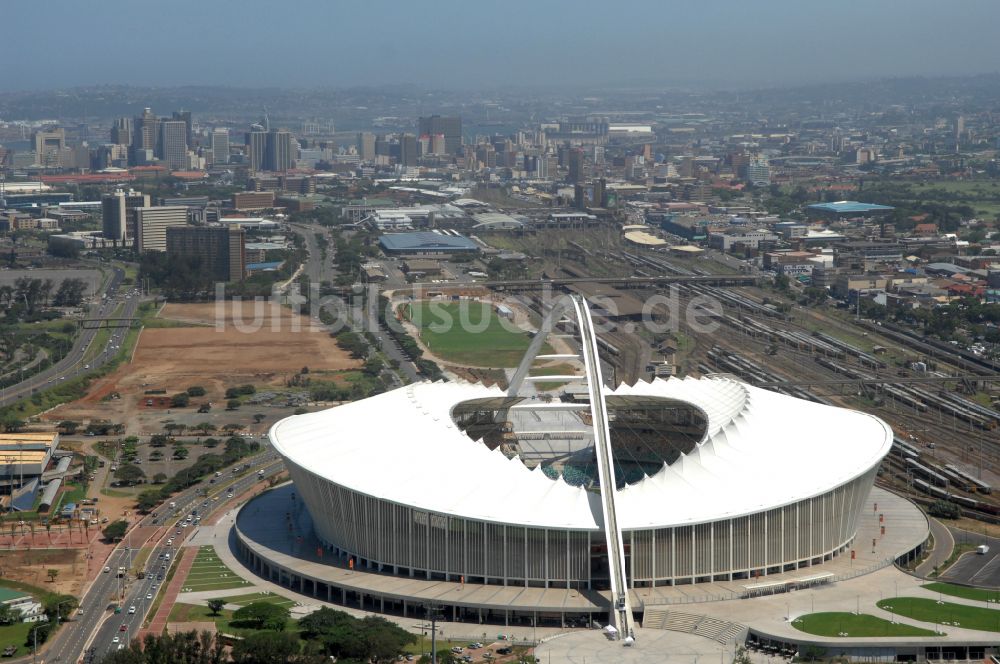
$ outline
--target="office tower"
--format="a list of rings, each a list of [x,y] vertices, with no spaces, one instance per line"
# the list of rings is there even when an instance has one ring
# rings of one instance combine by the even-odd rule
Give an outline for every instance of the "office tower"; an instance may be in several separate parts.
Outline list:
[[[400,136],[400,148],[399,163],[404,166],[415,166],[418,162],[418,145],[416,135],[406,133]]]
[[[746,180],[751,184],[758,187],[765,187],[770,185],[770,171],[768,161],[761,159],[754,159],[748,163],[746,169],[747,173]]]
[[[110,133],[110,137],[111,143],[118,145],[131,145],[133,133],[133,123],[132,118],[122,117],[115,120]]]
[[[202,266],[216,281],[223,282],[243,281],[246,272],[245,233],[241,228],[215,227],[174,226],[166,228],[166,251],[170,256],[200,257]]]
[[[605,202],[606,180],[602,178],[595,181],[593,184],[592,205],[595,207],[605,207]]]
[[[228,129],[215,128],[211,135],[211,147],[213,155],[213,160],[215,164],[228,164],[230,155],[229,140],[229,136]]]
[[[62,163],[62,154],[66,147],[65,138],[65,130],[62,128],[55,128],[45,131],[39,131],[34,134],[34,141],[36,157],[36,163],[46,167],[60,167]]]
[[[260,125],[251,125],[251,131],[246,134],[246,162],[251,171],[259,171],[264,170],[267,139],[267,134]]]
[[[276,129],[268,132],[266,136],[265,157],[265,170],[276,172],[286,171],[293,167],[295,158],[292,134],[286,130]]]
[[[147,106],[140,117],[135,118],[133,125],[132,145],[135,150],[150,150],[155,153],[158,152],[159,126],[159,120]]]
[[[114,193],[105,196],[102,200],[102,224],[104,237],[113,240],[117,243],[123,243],[133,238],[135,234],[135,208],[150,207],[150,197],[137,191],[117,189]]]
[[[160,142],[160,157],[169,169],[185,169],[187,165],[187,132],[185,122],[181,120],[165,120],[160,123],[161,135]]]
[[[135,249],[140,252],[153,251],[167,251],[166,234],[168,228],[186,226],[188,222],[188,208],[184,206],[163,206],[159,207],[140,207],[135,209],[136,223]]]
[[[368,132],[361,132],[357,134],[357,151],[361,161],[370,161],[374,160],[376,153],[375,144],[376,146],[376,139],[375,134]]]
[[[375,156],[385,156],[387,157],[391,155],[391,149],[389,141],[385,135],[378,135],[375,141]]]
[[[193,146],[192,116],[190,111],[174,111],[172,114],[172,119],[182,121],[185,123],[186,131],[185,139],[188,146]]]
[[[568,181],[575,184],[582,181],[584,173],[584,154],[583,149],[575,148],[569,151],[567,160],[568,172]]]
[[[447,143],[444,134],[439,133],[431,135],[431,144],[430,153],[437,155],[442,155],[447,154]]]
[[[462,143],[462,121],[460,117],[446,117],[438,115],[434,115],[427,117],[419,117],[418,122],[418,134],[425,135],[443,134],[445,141],[445,149],[448,154],[456,154],[460,150]]]

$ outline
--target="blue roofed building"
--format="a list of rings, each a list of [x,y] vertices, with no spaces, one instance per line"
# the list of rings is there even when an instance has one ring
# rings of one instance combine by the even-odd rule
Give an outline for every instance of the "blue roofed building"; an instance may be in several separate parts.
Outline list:
[[[413,256],[446,255],[469,253],[478,253],[479,245],[470,239],[454,231],[420,231],[422,232],[392,233],[382,235],[379,241],[382,249],[387,255],[398,256]]]
[[[836,218],[855,217],[866,217],[888,213],[895,209],[894,207],[882,205],[858,202],[859,201],[838,201],[833,202],[813,204],[806,206],[809,211],[820,213],[824,216]]]

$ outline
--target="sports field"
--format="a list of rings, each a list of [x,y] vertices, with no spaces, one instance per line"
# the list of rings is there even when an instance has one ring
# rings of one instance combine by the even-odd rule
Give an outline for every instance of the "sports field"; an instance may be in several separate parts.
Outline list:
[[[194,592],[210,590],[219,590],[245,587],[253,584],[243,579],[229,569],[218,557],[213,546],[201,546],[198,551],[195,560],[182,588],[182,592]]]
[[[801,616],[792,621],[792,625],[798,630],[814,635],[834,637],[876,637],[899,636],[937,636],[934,631],[899,623],[894,623],[872,615],[843,612],[821,612]]]
[[[953,626],[967,629],[1000,632],[1000,610],[977,607],[923,598],[903,597],[878,601],[878,606],[883,609],[892,611],[902,616],[929,623],[934,623],[944,626]]]
[[[418,329],[422,342],[432,353],[446,362],[473,367],[497,368],[516,367],[531,341],[529,334],[517,328],[510,322],[499,317],[490,303],[471,300],[463,300],[458,302],[424,301],[407,305],[403,313]],[[551,348],[546,344],[540,353],[552,353]]]

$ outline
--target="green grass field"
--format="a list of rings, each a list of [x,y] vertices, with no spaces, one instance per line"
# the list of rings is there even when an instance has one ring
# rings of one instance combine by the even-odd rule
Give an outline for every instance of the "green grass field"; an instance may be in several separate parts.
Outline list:
[[[201,546],[198,551],[195,560],[182,588],[182,592],[195,592],[209,590],[220,590],[250,586],[252,584],[238,576],[219,559],[212,546]]]
[[[858,615],[846,612],[821,612],[802,616],[792,621],[793,627],[807,633],[822,636],[878,637],[895,636],[936,636],[934,631],[903,624],[891,622],[878,617],[866,614]]]
[[[419,302],[409,306],[408,317],[419,329],[421,340],[434,354],[447,361],[463,365],[481,367],[516,367],[531,341],[531,337],[525,332],[514,329],[513,324],[506,321],[502,322],[489,303],[465,300],[460,302]],[[551,348],[546,345],[540,353],[552,353]]]
[[[922,598],[904,597],[878,601],[878,606],[883,609],[892,611],[906,617],[925,622],[943,625],[951,625],[962,628],[995,632],[1000,632],[1000,610],[976,607]]]
[[[921,586],[922,588],[945,595],[963,598],[973,600],[993,603],[1000,602],[1000,590],[969,587],[946,583],[936,582]]]
[[[298,604],[296,601],[267,591],[260,592],[221,598],[228,604],[236,604],[241,606],[245,606],[251,603],[262,602],[274,604],[280,606],[284,606],[289,608]]]
[[[18,650],[14,655],[22,655],[30,654],[31,650],[25,645],[27,641],[30,630],[34,625],[34,623],[28,623],[18,622],[7,625],[0,626],[0,649],[10,645],[18,646]]]
[[[174,605],[168,617],[168,622],[215,622],[218,632],[243,636],[257,633],[257,630],[233,627],[231,623],[233,611],[223,609],[218,616],[212,615],[206,604],[199,605],[179,603]],[[284,631],[289,632],[294,632],[298,630],[296,620],[289,620]]]

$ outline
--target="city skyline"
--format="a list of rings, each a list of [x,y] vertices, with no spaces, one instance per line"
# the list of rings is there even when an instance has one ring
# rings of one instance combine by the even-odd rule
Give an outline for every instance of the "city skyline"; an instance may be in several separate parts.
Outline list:
[[[908,3],[904,15],[895,4],[852,1],[827,6],[779,1],[752,7],[729,0],[698,6],[663,6],[643,0],[616,4],[613,14],[595,3],[505,3],[502,7],[470,6],[448,0],[434,5],[388,6],[382,3],[327,3],[305,0],[276,15],[261,2],[200,4],[182,0],[167,14],[114,1],[88,6],[58,0],[39,6],[23,2],[7,9],[11,52],[33,53],[3,77],[0,92],[105,84],[283,86],[425,85],[435,87],[479,88],[492,86],[669,85],[721,88],[803,84],[920,75],[966,75],[996,71],[998,49],[989,30],[1000,17],[1000,6],[983,0],[963,3],[959,12],[950,5],[923,0]],[[260,47],[223,49],[175,48],[181,35],[187,44],[216,43],[219,25],[230,25],[230,39]],[[83,35],[98,29],[116,34],[115,49],[91,49]],[[48,38],[65,48],[40,49],[32,26],[44,21]],[[163,57],[122,57],[130,53],[159,52]],[[293,41],[294,49],[282,48],[282,35]],[[155,18],[157,31],[146,30]]]

